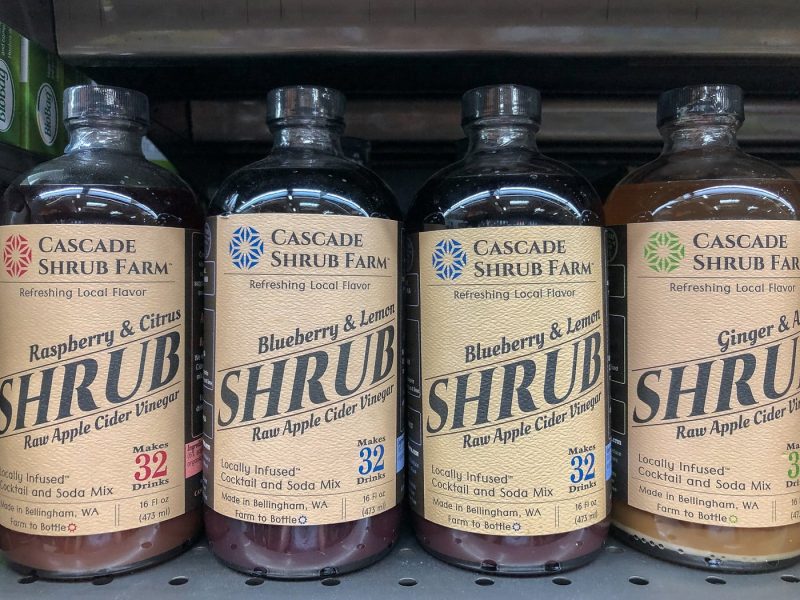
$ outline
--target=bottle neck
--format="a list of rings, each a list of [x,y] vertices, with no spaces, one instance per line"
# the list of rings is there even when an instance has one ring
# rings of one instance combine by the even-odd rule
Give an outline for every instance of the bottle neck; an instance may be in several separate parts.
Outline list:
[[[738,150],[737,132],[742,122],[731,116],[712,116],[704,117],[685,118],[678,121],[670,121],[663,124],[660,129],[664,140],[663,154],[669,154],[687,151],[708,150],[716,152],[730,150]]]
[[[464,126],[464,130],[468,137],[468,154],[486,151],[495,152],[505,150],[518,150],[522,149],[530,151],[538,152],[536,137],[540,125],[529,119],[511,119],[504,117],[502,118],[486,118],[475,121]]]
[[[69,142],[64,153],[88,150],[100,150],[142,155],[142,140],[146,132],[146,126],[130,121],[99,121],[86,120],[67,122],[67,128],[69,135]]]
[[[291,150],[299,150],[337,156],[343,156],[341,144],[341,138],[344,127],[341,123],[326,120],[306,119],[286,119],[273,122],[268,125],[273,134],[273,152],[285,152]]]

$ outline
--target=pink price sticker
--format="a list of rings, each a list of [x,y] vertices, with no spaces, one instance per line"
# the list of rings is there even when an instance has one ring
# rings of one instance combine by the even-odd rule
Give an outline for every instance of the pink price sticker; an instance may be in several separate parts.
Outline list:
[[[185,445],[185,477],[189,478],[201,472],[202,470],[202,442],[200,438]]]

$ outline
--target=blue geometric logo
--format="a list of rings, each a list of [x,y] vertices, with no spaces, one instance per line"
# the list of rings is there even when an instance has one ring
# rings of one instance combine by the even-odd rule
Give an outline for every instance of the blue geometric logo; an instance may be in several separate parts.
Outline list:
[[[460,242],[452,239],[450,240],[443,240],[437,243],[432,255],[432,264],[438,278],[445,280],[454,280],[461,276],[464,268],[467,264],[467,255]]]
[[[239,226],[233,233],[229,246],[229,252],[234,266],[240,269],[250,269],[257,266],[261,257],[264,253],[264,244],[258,231],[254,228],[250,226]]]

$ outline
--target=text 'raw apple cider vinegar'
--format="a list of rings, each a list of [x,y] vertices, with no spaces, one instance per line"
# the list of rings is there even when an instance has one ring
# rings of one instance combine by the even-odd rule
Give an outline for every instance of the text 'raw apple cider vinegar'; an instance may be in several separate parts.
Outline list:
[[[470,143],[465,158],[434,175],[419,192],[408,219],[411,238],[406,277],[406,315],[409,493],[417,536],[427,550],[446,561],[475,570],[513,574],[553,573],[585,564],[600,551],[608,530],[609,511],[606,380],[605,279],[601,206],[590,184],[571,168],[540,155],[535,142],[541,118],[541,98],[536,90],[515,84],[475,88],[462,97],[463,124]]]
[[[3,254],[0,282],[0,549],[13,567],[45,577],[76,578],[123,572],[165,560],[189,547],[201,529],[202,424],[200,406],[203,210],[183,180],[144,159],[142,141],[149,119],[148,98],[136,91],[102,86],[78,86],[65,90],[64,119],[70,139],[64,156],[40,165],[6,190],[0,206],[0,242]]]
[[[800,229],[798,218],[799,185],[785,170],[741,152],[735,136],[744,118],[741,88],[727,84],[680,88],[662,94],[658,106],[658,125],[666,143],[660,158],[627,176],[615,189],[608,200],[610,293],[612,433],[615,468],[613,521],[619,533],[633,546],[660,557],[694,566],[727,571],[758,571],[780,568],[800,555],[800,416],[798,348],[800,329]]]
[[[396,540],[403,493],[404,438],[400,389],[399,213],[392,193],[373,172],[342,155],[344,96],[335,90],[310,85],[275,89],[268,94],[268,123],[275,137],[270,156],[233,174],[222,186],[213,203],[207,233],[209,237],[205,327],[210,352],[206,355],[205,382],[210,403],[206,408],[206,525],[212,551],[226,564],[244,572],[280,578],[308,578],[335,575],[366,566],[387,553]]]

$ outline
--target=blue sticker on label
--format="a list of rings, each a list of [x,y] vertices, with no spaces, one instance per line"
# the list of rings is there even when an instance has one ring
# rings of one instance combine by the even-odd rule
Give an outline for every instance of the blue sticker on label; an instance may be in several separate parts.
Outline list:
[[[606,481],[610,480],[612,476],[612,447],[610,441],[606,446],[606,453],[605,451],[606,459]]]
[[[404,468],[405,458],[405,437],[402,433],[396,440],[396,471],[397,473],[401,472]]]

